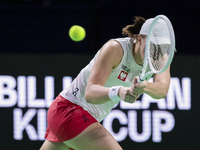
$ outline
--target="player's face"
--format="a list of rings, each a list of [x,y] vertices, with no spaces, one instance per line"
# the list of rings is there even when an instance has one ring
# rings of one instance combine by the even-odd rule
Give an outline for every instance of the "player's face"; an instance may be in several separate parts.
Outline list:
[[[148,36],[145,36],[141,38],[141,43],[140,47],[141,59],[144,60],[145,47],[146,41],[146,37]]]

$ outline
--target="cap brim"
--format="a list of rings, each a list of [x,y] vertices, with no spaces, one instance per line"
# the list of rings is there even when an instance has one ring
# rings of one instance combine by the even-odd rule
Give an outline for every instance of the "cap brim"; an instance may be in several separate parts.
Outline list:
[[[151,42],[157,45],[160,44],[158,45],[165,44],[171,44],[170,40],[164,37],[152,36],[151,35],[150,40]]]

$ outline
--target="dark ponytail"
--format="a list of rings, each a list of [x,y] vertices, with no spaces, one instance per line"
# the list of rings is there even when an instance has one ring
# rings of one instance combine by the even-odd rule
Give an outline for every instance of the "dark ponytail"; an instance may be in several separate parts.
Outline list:
[[[128,25],[122,29],[122,32],[123,36],[133,37],[139,34],[139,32],[142,26],[145,21],[146,20],[142,17],[138,16],[136,16],[134,20],[134,24],[130,25]]]

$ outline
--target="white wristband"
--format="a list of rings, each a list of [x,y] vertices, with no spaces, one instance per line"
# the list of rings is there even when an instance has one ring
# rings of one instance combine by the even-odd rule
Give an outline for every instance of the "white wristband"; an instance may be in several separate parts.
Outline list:
[[[111,87],[108,94],[109,98],[113,101],[117,101],[122,99],[118,96],[118,94],[119,88],[123,86],[114,86],[112,87]]]

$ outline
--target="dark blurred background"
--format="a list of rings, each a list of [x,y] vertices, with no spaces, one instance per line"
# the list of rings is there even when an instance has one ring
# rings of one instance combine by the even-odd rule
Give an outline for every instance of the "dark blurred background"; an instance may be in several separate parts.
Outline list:
[[[200,38],[198,34],[198,28],[200,24],[199,17],[199,2],[195,0],[186,1],[181,0],[177,1],[171,0],[150,0],[146,1],[142,0],[139,1],[127,0],[53,0],[1,0],[0,5],[0,52],[3,53],[85,53],[93,54],[108,40],[112,38],[122,37],[121,31],[123,27],[133,23],[134,16],[141,16],[147,19],[155,16],[159,14],[165,14],[171,21],[175,31],[176,40],[177,54],[184,55],[196,55],[200,53],[197,47],[200,41]],[[82,25],[86,30],[86,38],[80,42],[73,42],[68,35],[69,28],[73,25]]]

